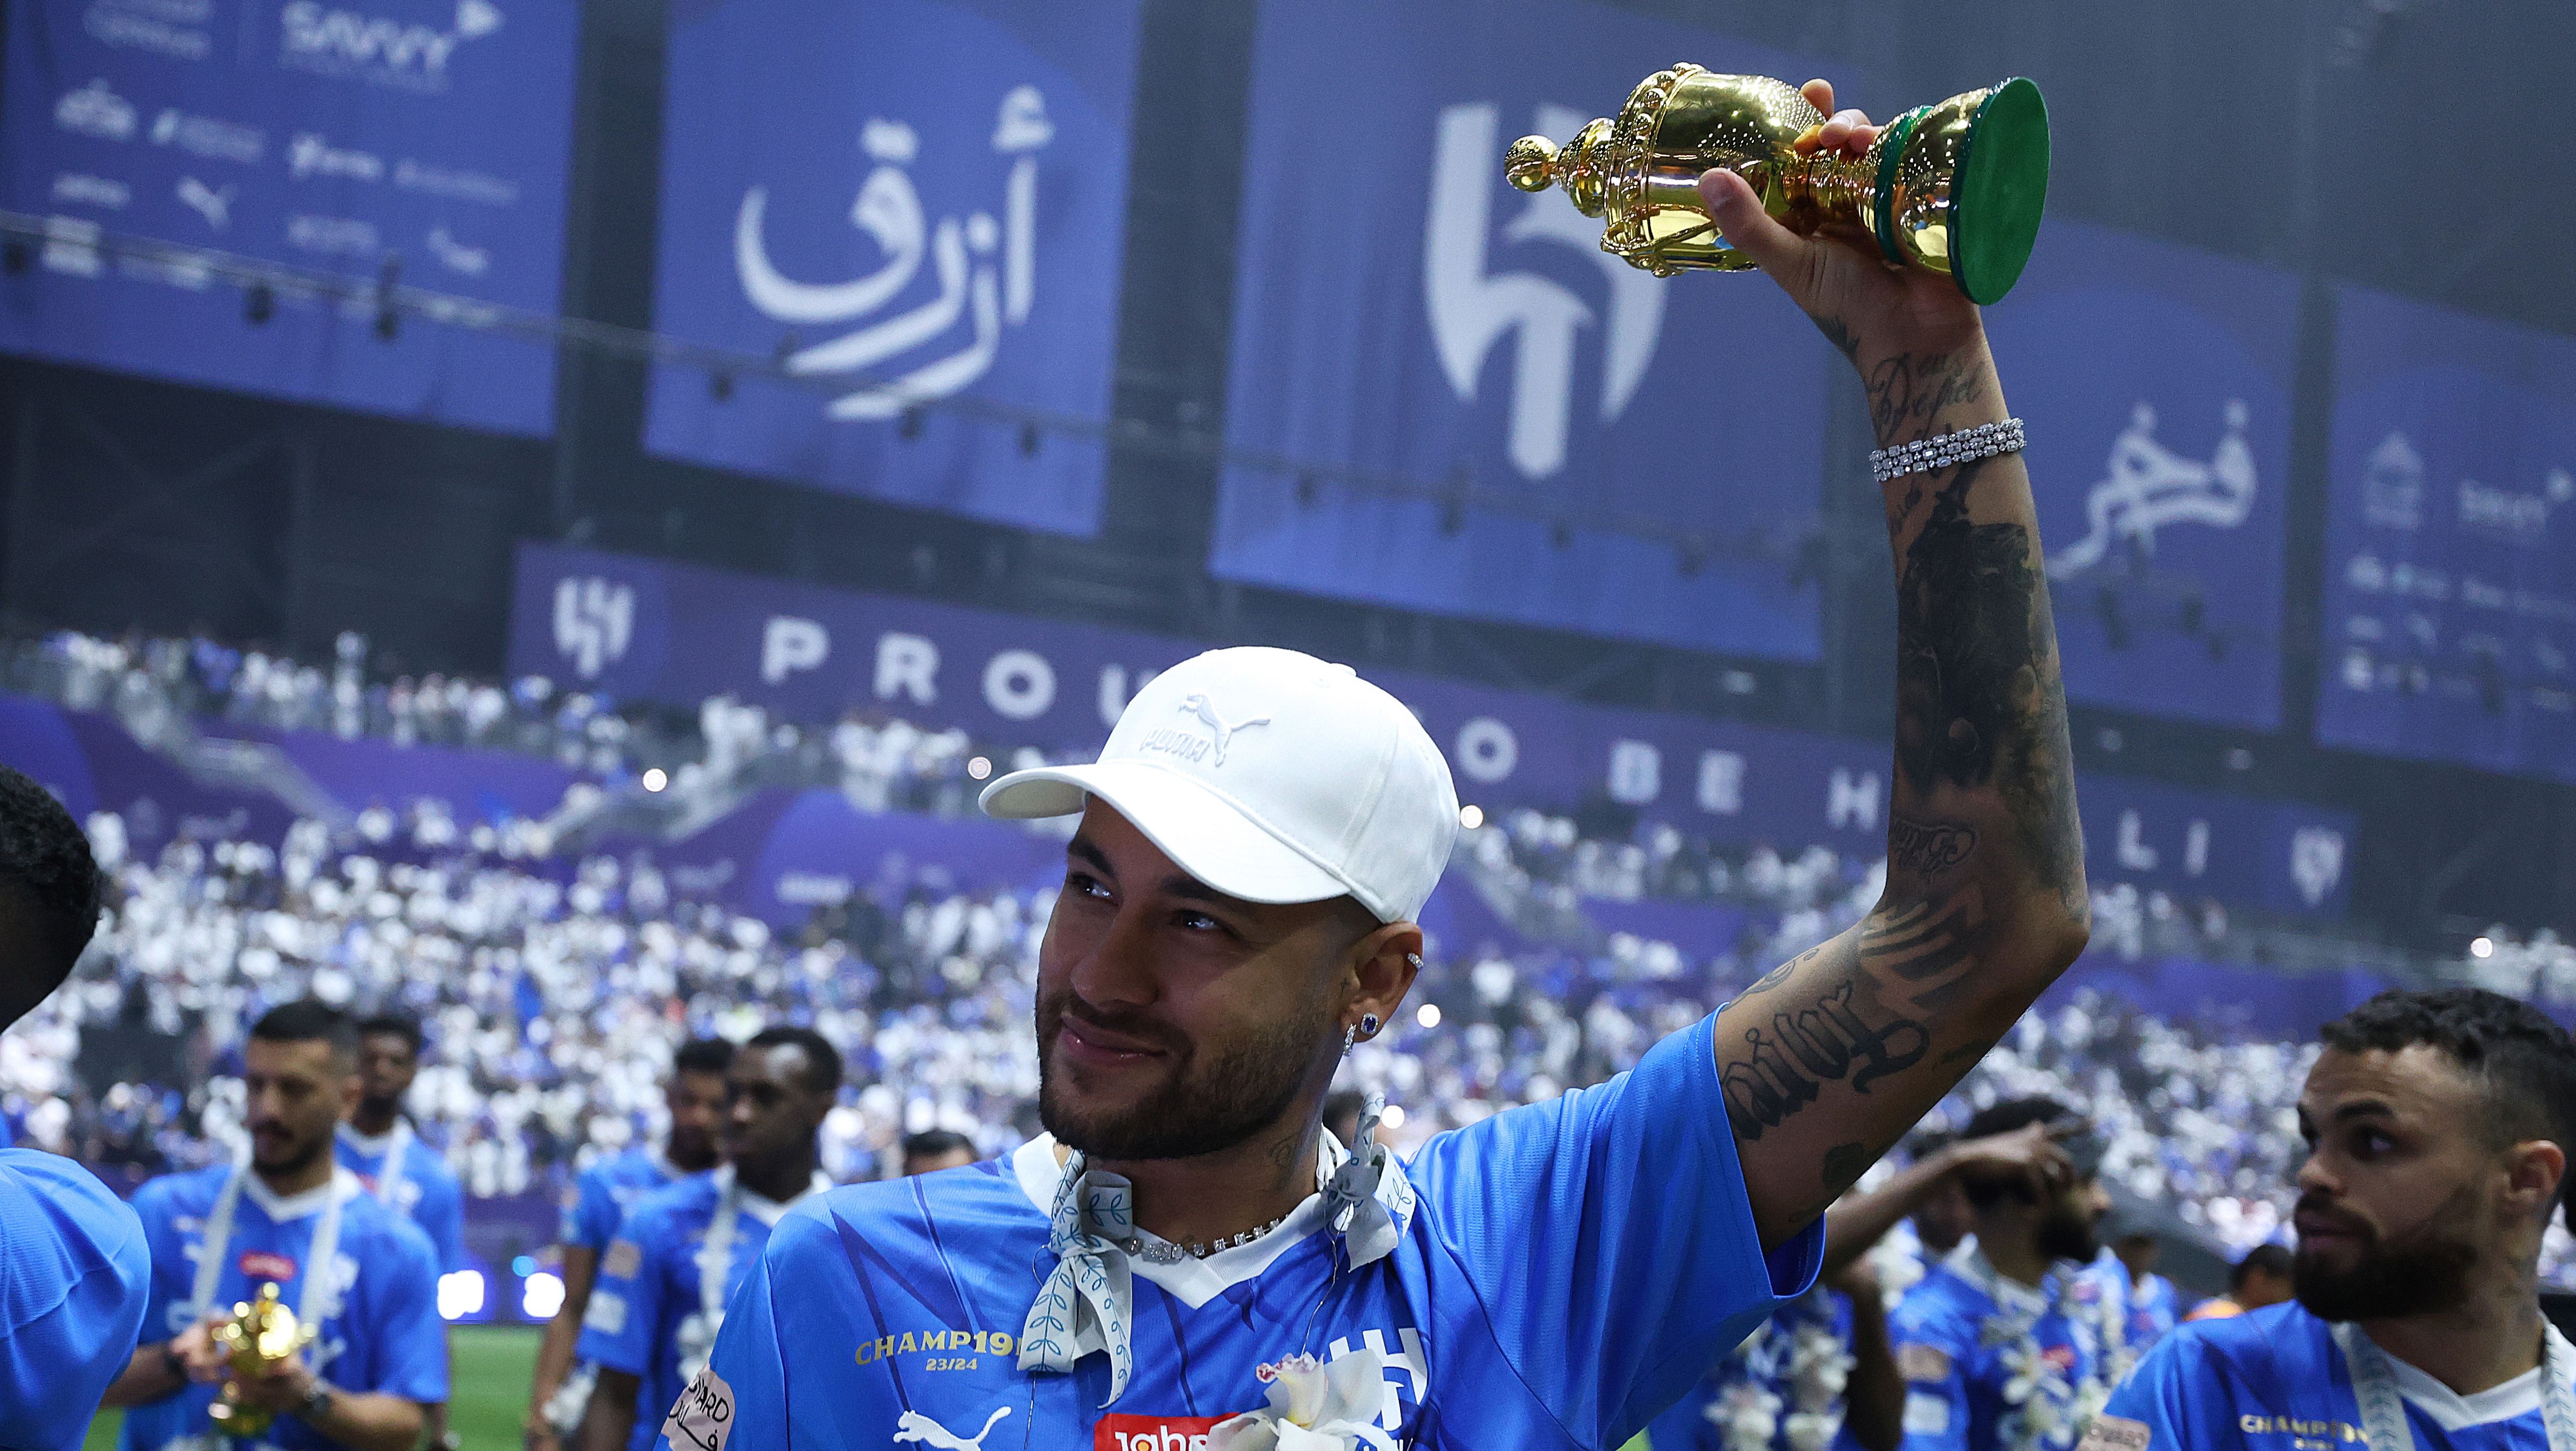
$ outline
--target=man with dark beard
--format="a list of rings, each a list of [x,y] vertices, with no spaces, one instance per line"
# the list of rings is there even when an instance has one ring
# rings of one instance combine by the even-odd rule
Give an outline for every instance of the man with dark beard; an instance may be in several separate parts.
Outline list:
[[[1966,1172],[1960,1182],[1974,1210],[1974,1243],[1955,1250],[1907,1293],[1892,1321],[1898,1368],[1907,1383],[1904,1451],[2061,1451],[2075,1444],[2110,1392],[2124,1311],[2101,1278],[2085,1270],[2101,1251],[2095,1227],[2111,1203],[2094,1175],[2100,1149],[2084,1135],[2067,1131],[2080,1121],[2068,1107],[2044,1096],[2000,1102],[1974,1115],[1960,1136],[1960,1146],[2045,1125],[2063,1138],[2064,1155],[2038,1164],[2041,1174]]]
[[[2576,1351],[2543,1319],[2537,1296],[2537,1260],[2576,1138],[2576,1043],[2537,1009],[2481,989],[2384,993],[2322,1028],[2325,1050],[2310,1071],[2298,1112],[2310,1153],[2297,1177],[2295,1302],[2178,1327],[2118,1391],[2088,1444],[2099,1449],[2366,1446],[2369,1451],[2568,1451],[2576,1442]]]
[[[1609,1082],[1439,1133],[1399,1163],[1364,1110],[1353,1143],[1325,1138],[1320,1113],[1341,1055],[1397,1022],[1425,946],[1418,919],[1450,857],[1462,809],[1440,750],[1403,703],[1344,668],[1283,649],[1214,650],[1157,675],[1129,701],[1096,764],[1018,771],[986,788],[985,810],[1008,819],[1080,815],[1036,967],[1035,1012],[1044,1135],[998,1161],[835,1192],[786,1216],[730,1305],[711,1361],[671,1409],[662,1437],[676,1451],[875,1451],[890,1444],[1036,1451],[1321,1448],[1592,1451],[1626,1441],[1816,1271],[1823,1211],[1954,1084],[2083,947],[2089,924],[2057,660],[2030,492],[1977,313],[1946,277],[1891,269],[1865,235],[1796,236],[1732,172],[1710,171],[1699,187],[1726,240],[1780,284],[1862,372],[1883,446],[1946,441],[1886,458],[1881,498],[1895,555],[1901,694],[1886,895],[1859,924],[1773,972]],[[1876,133],[1858,113],[1839,114],[1802,144],[1859,155]]]
[[[105,1399],[128,1408],[121,1433],[124,1451],[185,1451],[211,1443],[218,1428],[208,1414],[229,1365],[212,1332],[230,1318],[229,1308],[270,1285],[316,1338],[266,1374],[239,1381],[244,1406],[279,1417],[258,1441],[281,1451],[410,1451],[423,1433],[427,1407],[447,1401],[449,1384],[433,1247],[420,1229],[372,1194],[333,1157],[334,1130],[360,1095],[357,1035],[345,1014],[310,998],[272,1009],[253,1024],[242,1055],[249,1151],[246,1161],[153,1179],[134,1198],[152,1251],[153,1281],[140,1345]]]

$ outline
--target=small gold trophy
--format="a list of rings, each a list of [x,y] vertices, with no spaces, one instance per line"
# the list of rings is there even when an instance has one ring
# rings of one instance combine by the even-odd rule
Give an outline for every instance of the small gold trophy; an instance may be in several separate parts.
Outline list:
[[[255,1302],[236,1302],[232,1318],[214,1331],[214,1337],[233,1373],[208,1412],[222,1434],[240,1438],[256,1437],[270,1428],[275,1413],[243,1403],[241,1381],[261,1377],[289,1360],[315,1338],[316,1326],[300,1325],[294,1312],[282,1303],[276,1283],[263,1283]]]
[[[1513,186],[1531,193],[1559,184],[1582,214],[1607,218],[1602,248],[1662,277],[1689,267],[1737,271],[1754,265],[1724,242],[1695,187],[1701,173],[1720,166],[1746,178],[1771,216],[1802,235],[1837,221],[1867,230],[1889,262],[1944,273],[1975,303],[1992,304],[2017,282],[2035,241],[2046,193],[2051,148],[2045,104],[2035,83],[2021,77],[1906,112],[1885,126],[1863,157],[1795,153],[1793,142],[1826,119],[1794,86],[1766,77],[1718,74],[1684,62],[1640,82],[1616,118],[1592,120],[1562,149],[1543,136],[1523,137],[1506,152],[1506,176]]]

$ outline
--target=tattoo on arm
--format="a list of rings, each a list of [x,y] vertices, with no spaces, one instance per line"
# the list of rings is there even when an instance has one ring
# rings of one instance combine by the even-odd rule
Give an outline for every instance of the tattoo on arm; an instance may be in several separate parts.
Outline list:
[[[1966,860],[1974,851],[1978,837],[1972,828],[1956,824],[1928,824],[1899,816],[1892,818],[1890,834],[1890,868],[1925,877],[1935,876]]]
[[[1969,514],[1967,495],[1989,459],[1964,465],[1930,495],[1926,517],[1904,549],[1899,576],[1899,647],[1896,761],[1901,791],[1920,802],[1944,788],[1995,793],[2005,806],[2027,866],[2039,882],[2066,897],[2081,875],[2081,843],[2064,746],[2064,708],[2048,600],[2030,530],[2018,521],[1978,523]]]
[[[1974,403],[1985,395],[1984,372],[1953,353],[1928,356],[1898,352],[1872,367],[1864,379],[1871,419],[1882,447],[1922,436],[1932,420],[1944,410]]]

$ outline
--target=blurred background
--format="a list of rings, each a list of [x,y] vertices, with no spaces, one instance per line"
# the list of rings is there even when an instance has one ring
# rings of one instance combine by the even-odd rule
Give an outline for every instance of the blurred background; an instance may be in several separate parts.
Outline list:
[[[432,1035],[413,1115],[467,1184],[469,1258],[441,1291],[451,1320],[523,1322],[551,1315],[554,1207],[579,1165],[655,1134],[672,1044],[783,1020],[819,1026],[858,1068],[826,1138],[837,1178],[891,1173],[903,1134],[946,1127],[998,1152],[1031,1131],[1029,989],[1060,840],[974,815],[978,782],[1031,760],[1086,758],[1143,678],[1209,645],[1279,643],[1349,662],[1414,705],[1452,760],[1472,828],[1425,920],[1435,946],[1414,1017],[1352,1060],[1421,1135],[1600,1078],[1870,905],[1884,854],[1894,603],[1860,397],[1831,349],[1759,278],[1631,272],[1561,198],[1506,189],[1500,149],[1524,131],[1564,137],[1672,61],[1834,84],[1877,116],[2019,74],[2045,88],[2056,142],[2048,221],[2030,271],[1987,321],[2039,495],[2073,714],[2096,921],[2091,951],[1937,1117],[2039,1086],[2077,1099],[2111,1134],[2109,1177],[2170,1235],[2166,1271],[2203,1289],[2280,1228],[2298,1145],[2288,1114],[2315,1025],[2386,985],[2473,981],[2576,1015],[2576,236],[2576,172],[2530,116],[2576,50],[2569,7],[2412,0],[1751,4],[1305,0],[6,0],[0,95],[0,754],[70,803],[116,878],[109,922],[73,985],[0,1045],[5,1131],[131,1182],[231,1152],[244,1025],[303,992],[421,1015]]]

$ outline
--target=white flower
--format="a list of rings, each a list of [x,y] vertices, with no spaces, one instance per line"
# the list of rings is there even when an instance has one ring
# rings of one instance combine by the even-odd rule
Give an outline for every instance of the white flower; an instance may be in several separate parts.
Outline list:
[[[1791,1451],[1826,1451],[1833,1443],[1842,1425],[1843,1417],[1839,1412],[1798,1412],[1786,1418],[1784,1429]]]
[[[1721,1428],[1726,1451],[1770,1451],[1779,1426],[1780,1398],[1755,1384],[1740,1382],[1728,1387],[1723,1397],[1704,1410],[1706,1418]]]
[[[1376,1451],[1394,1451],[1394,1442],[1374,1423],[1386,1401],[1383,1353],[1362,1347],[1326,1363],[1311,1355],[1297,1355],[1277,1363],[1267,1396],[1269,1407],[1230,1417],[1210,1430],[1209,1451],[1355,1451],[1364,1446]]]

